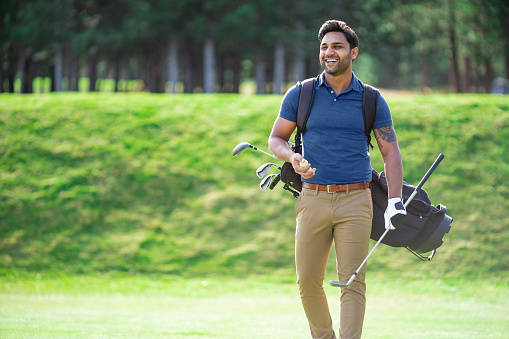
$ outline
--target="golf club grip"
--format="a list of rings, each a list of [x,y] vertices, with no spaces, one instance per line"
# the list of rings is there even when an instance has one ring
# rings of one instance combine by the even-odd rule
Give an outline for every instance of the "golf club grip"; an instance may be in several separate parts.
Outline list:
[[[421,180],[415,190],[417,191],[421,188],[440,163],[443,160],[444,156],[441,152],[433,164],[422,179]]]

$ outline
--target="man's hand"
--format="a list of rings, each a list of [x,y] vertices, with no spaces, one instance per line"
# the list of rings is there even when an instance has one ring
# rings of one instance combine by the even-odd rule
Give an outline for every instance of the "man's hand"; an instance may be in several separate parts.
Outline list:
[[[388,199],[388,205],[386,210],[384,214],[385,222],[385,228],[388,229],[393,230],[403,222],[407,214],[401,198],[398,197]]]
[[[316,169],[317,168],[311,168],[311,164],[309,164],[307,160],[303,158],[301,154],[297,153],[295,153],[295,154],[292,158],[292,164],[296,173],[302,176],[303,178],[308,179],[314,176]]]

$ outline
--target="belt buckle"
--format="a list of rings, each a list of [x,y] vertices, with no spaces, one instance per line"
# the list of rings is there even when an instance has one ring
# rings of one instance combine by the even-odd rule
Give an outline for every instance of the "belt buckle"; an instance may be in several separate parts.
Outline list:
[[[330,191],[330,187],[334,187],[337,185],[327,185],[327,192],[330,193],[335,193],[333,192]]]

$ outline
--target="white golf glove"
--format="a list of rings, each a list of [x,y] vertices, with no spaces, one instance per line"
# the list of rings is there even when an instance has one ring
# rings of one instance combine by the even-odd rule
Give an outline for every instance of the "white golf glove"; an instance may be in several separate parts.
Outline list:
[[[384,214],[385,222],[385,228],[387,229],[394,230],[397,226],[401,224],[407,215],[406,210],[400,197],[396,197],[388,199],[388,205],[386,210]]]

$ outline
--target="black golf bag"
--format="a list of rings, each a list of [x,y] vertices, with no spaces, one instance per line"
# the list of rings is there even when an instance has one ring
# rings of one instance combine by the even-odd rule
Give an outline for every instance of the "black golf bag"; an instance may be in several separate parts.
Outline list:
[[[406,209],[407,215],[403,223],[394,230],[389,231],[382,241],[382,243],[394,247],[405,247],[416,256],[422,260],[431,260],[437,248],[441,246],[443,242],[442,238],[449,232],[453,219],[446,214],[446,207],[442,205],[434,206],[431,203],[426,192],[421,188],[417,194],[409,204]],[[378,241],[385,230],[384,213],[386,209],[388,200],[387,193],[387,184],[384,172],[379,173],[372,169],[372,184],[373,218],[371,239]],[[403,182],[403,201],[406,201],[414,191],[416,187]],[[427,257],[420,255],[432,251],[431,255]]]

